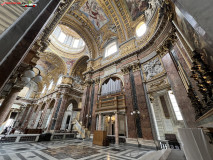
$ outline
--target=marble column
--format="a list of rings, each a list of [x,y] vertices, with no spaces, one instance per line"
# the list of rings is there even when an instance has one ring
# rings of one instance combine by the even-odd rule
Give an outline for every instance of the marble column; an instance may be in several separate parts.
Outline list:
[[[109,126],[109,130],[108,135],[112,135],[112,118],[111,117],[113,116],[110,116]]]
[[[30,108],[28,104],[28,107],[27,105],[24,111],[21,119],[20,120],[19,124],[20,128],[23,128],[25,119]]]
[[[41,120],[40,125],[40,126],[43,130],[45,126],[44,127],[45,124],[44,123],[47,112],[48,109],[51,102],[51,99],[48,99],[46,102],[46,104],[41,117],[40,120]]]
[[[98,130],[102,130],[102,126],[101,128],[102,124],[102,116],[103,115],[99,114],[99,121]]]
[[[119,123],[118,114],[116,111],[115,116],[115,144],[118,145],[119,145]]]
[[[29,125],[31,121],[30,120],[32,119],[30,119],[32,116],[34,112],[36,107],[32,104],[31,103],[30,110],[30,111],[26,118],[26,120],[24,124],[23,128],[25,128]]]
[[[39,115],[39,113],[43,104],[42,102],[38,104],[38,107],[36,111],[35,110],[35,114],[33,118],[32,116],[33,119],[32,120],[31,127],[34,128],[35,128],[35,124],[37,119]]]
[[[21,89],[22,88],[14,87],[9,94],[4,100],[0,108],[0,126],[5,122],[6,118],[9,113],[12,106]]]
[[[88,83],[87,85],[84,89],[84,90],[82,98],[82,109],[80,115],[80,121],[82,121],[82,126],[86,126],[86,124],[87,120],[86,115],[88,112],[88,106],[89,100],[90,86]]]
[[[91,133],[93,133],[96,129],[96,122],[97,124],[96,119],[96,113],[95,112],[97,108],[98,95],[99,87],[99,81],[96,80],[95,87],[94,96],[93,107],[93,111],[91,117],[92,115],[91,119],[92,117],[91,124]]]
[[[66,111],[66,106],[68,98],[68,95],[66,94],[64,94],[62,100],[59,112],[56,120],[56,124],[54,129],[56,130],[60,130],[62,123],[65,111]]]
[[[54,122],[55,123],[54,121],[56,121],[56,119],[54,119],[57,109],[57,107],[59,103],[61,94],[57,94],[55,101],[54,108],[53,106],[52,111],[53,109],[50,121],[47,127],[48,132],[50,129],[51,131],[51,128]]]

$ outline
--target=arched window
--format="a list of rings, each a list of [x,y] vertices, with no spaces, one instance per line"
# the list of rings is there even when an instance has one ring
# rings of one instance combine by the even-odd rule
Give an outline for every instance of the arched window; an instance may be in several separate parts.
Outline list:
[[[48,90],[51,90],[53,86],[53,82],[54,83],[52,79],[51,82],[48,88]]]
[[[115,41],[111,43],[106,46],[105,51],[105,57],[107,57],[117,52],[118,51],[118,47],[116,41]]]
[[[64,77],[61,75],[58,80],[57,82],[57,86],[58,85],[62,83],[62,79]]]
[[[80,39],[79,41],[79,39],[75,39],[73,43],[73,48],[77,48],[79,44]]]
[[[183,118],[178,105],[175,97],[172,91],[170,91],[172,90],[168,91],[169,96],[173,107],[173,109],[175,113],[177,120],[183,120]]]
[[[140,22],[136,28],[136,33],[137,37],[140,37],[144,35],[147,29],[147,27],[145,23],[143,22],[141,22],[141,24]]]
[[[108,79],[102,84],[101,93],[101,95],[106,95],[116,93],[121,91],[122,87],[121,80],[119,78],[115,77],[112,77]]]
[[[58,40],[62,43],[65,41],[66,35],[67,34],[64,34],[61,30],[60,36],[59,34]]]
[[[45,92],[46,88],[46,84],[45,84],[41,93],[42,94]]]

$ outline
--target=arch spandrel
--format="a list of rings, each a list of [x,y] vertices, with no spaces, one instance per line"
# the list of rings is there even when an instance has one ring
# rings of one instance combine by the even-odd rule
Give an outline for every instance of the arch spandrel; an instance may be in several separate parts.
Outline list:
[[[37,67],[39,68],[41,72],[42,80],[39,84],[38,82],[38,92],[41,92],[45,83],[48,86],[51,80],[53,80],[55,84],[56,83],[58,79],[58,76],[61,74],[65,75],[67,72],[67,68],[65,63],[63,59],[57,55],[51,52],[45,52],[40,54],[40,58],[36,66]]]
[[[87,60],[89,60],[89,57],[87,55],[83,55],[85,56],[80,57],[75,63],[72,68],[69,75],[73,77],[75,77],[79,71],[80,72],[81,72],[82,75],[82,72],[86,71],[87,67]]]

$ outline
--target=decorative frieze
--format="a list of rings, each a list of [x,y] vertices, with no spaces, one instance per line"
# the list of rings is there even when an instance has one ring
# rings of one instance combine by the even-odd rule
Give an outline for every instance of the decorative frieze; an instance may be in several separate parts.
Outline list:
[[[170,88],[170,85],[166,76],[162,76],[164,77],[160,77],[156,79],[153,81],[149,82],[146,84],[148,93],[150,93],[154,92],[168,88]]]
[[[128,74],[129,74],[130,70],[132,70],[134,72],[138,71],[139,69],[140,71],[140,62],[136,62],[132,64],[129,64],[127,65],[122,68],[121,69],[121,70],[123,74],[123,75]]]

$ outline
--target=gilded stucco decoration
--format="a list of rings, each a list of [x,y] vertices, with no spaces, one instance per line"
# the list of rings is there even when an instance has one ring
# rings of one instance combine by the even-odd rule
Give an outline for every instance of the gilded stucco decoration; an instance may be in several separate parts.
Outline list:
[[[84,72],[86,71],[87,67],[87,62],[89,58],[89,57],[85,55],[81,57],[74,63],[74,64],[71,70],[69,75],[73,77],[74,79],[75,80],[79,82],[84,80],[83,73]]]
[[[159,77],[152,81],[147,83],[147,85],[146,83],[148,93],[150,93],[162,90],[167,88],[168,89],[171,87],[169,83],[166,75]]]

